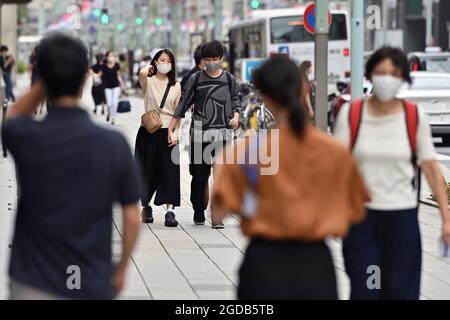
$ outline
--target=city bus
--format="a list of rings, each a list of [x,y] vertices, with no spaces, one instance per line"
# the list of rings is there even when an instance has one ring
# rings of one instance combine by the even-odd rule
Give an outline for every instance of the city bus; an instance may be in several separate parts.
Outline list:
[[[249,69],[254,68],[258,61],[262,61],[274,54],[287,54],[298,63],[307,60],[312,60],[314,69],[314,35],[308,32],[303,24],[304,7],[297,8],[262,10],[253,12],[251,19],[239,23],[230,28],[229,35],[229,53],[230,71],[242,82],[249,82]],[[329,39],[328,80],[330,90],[334,90],[336,83],[350,77],[350,23],[347,10],[331,10],[332,22],[329,32]]]

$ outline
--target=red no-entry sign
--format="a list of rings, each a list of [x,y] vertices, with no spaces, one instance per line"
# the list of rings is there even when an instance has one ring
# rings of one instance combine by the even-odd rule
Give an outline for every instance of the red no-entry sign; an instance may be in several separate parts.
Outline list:
[[[315,4],[311,4],[305,9],[303,18],[304,20],[304,25],[307,31],[313,34],[315,33],[315,23],[316,19]],[[332,16],[330,11],[328,11],[329,19],[329,26],[331,26],[332,22]]]

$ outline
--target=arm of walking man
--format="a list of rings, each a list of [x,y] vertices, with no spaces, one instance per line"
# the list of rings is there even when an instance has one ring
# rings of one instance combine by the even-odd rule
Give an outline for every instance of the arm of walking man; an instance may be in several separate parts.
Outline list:
[[[115,270],[114,286],[117,296],[123,289],[125,281],[125,275],[127,266],[137,239],[140,223],[140,219],[138,206],[137,202],[129,205],[123,206],[122,211],[123,211],[122,250],[122,254],[121,259]]]
[[[24,96],[17,100],[17,102],[13,104],[8,112],[7,117],[22,116],[31,116],[36,108],[45,101],[46,95],[44,84],[41,80],[38,80],[32,87]]]
[[[123,223],[122,232],[122,254],[121,259],[116,268],[114,281],[115,291],[117,295],[123,290],[126,269],[134,247],[136,242],[141,221],[138,203],[143,187],[141,182],[139,169],[135,164],[128,145],[124,137],[120,135],[121,145],[120,153],[121,157],[119,163],[118,171],[119,177],[118,183],[119,189],[119,196],[118,200],[122,207],[122,219]]]
[[[186,89],[176,109],[168,130],[168,141],[170,148],[178,143],[178,139],[175,134],[175,131],[179,126],[180,119],[185,117],[185,114],[190,107],[193,103],[195,95],[196,88],[195,87],[195,73],[189,79],[186,85]]]

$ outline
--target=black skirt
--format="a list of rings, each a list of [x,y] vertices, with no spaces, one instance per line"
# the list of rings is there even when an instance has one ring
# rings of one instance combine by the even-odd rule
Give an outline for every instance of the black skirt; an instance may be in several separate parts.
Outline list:
[[[247,250],[239,274],[240,278],[238,292],[238,299],[243,300],[337,300],[337,287],[334,266],[328,246],[323,242],[281,241],[275,241],[260,239],[252,239]]]
[[[156,191],[154,204],[158,206],[166,204],[171,204],[176,207],[180,207],[181,198],[180,185],[179,146],[171,147],[168,146],[168,129],[161,129],[151,135],[144,127],[140,127],[137,135],[135,151],[135,159],[137,163],[141,168],[146,186],[146,191],[141,200],[144,207],[149,203]]]
[[[98,86],[92,86],[92,96],[96,107],[97,106],[106,103],[105,90],[104,86],[102,85]]]

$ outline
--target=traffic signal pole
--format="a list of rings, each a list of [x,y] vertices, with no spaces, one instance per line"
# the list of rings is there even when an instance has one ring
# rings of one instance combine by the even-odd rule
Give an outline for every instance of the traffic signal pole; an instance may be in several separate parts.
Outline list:
[[[364,74],[363,70],[364,62],[364,1],[358,0],[352,0],[351,5],[351,94],[352,100],[358,99],[363,97],[363,88]]]
[[[314,64],[315,74],[315,78],[317,83],[316,92],[316,100],[315,104],[316,108],[315,113],[315,126],[324,131],[328,131],[328,53],[328,43],[329,21],[328,11],[329,5],[329,0],[317,0],[316,3],[315,49],[315,60]]]

